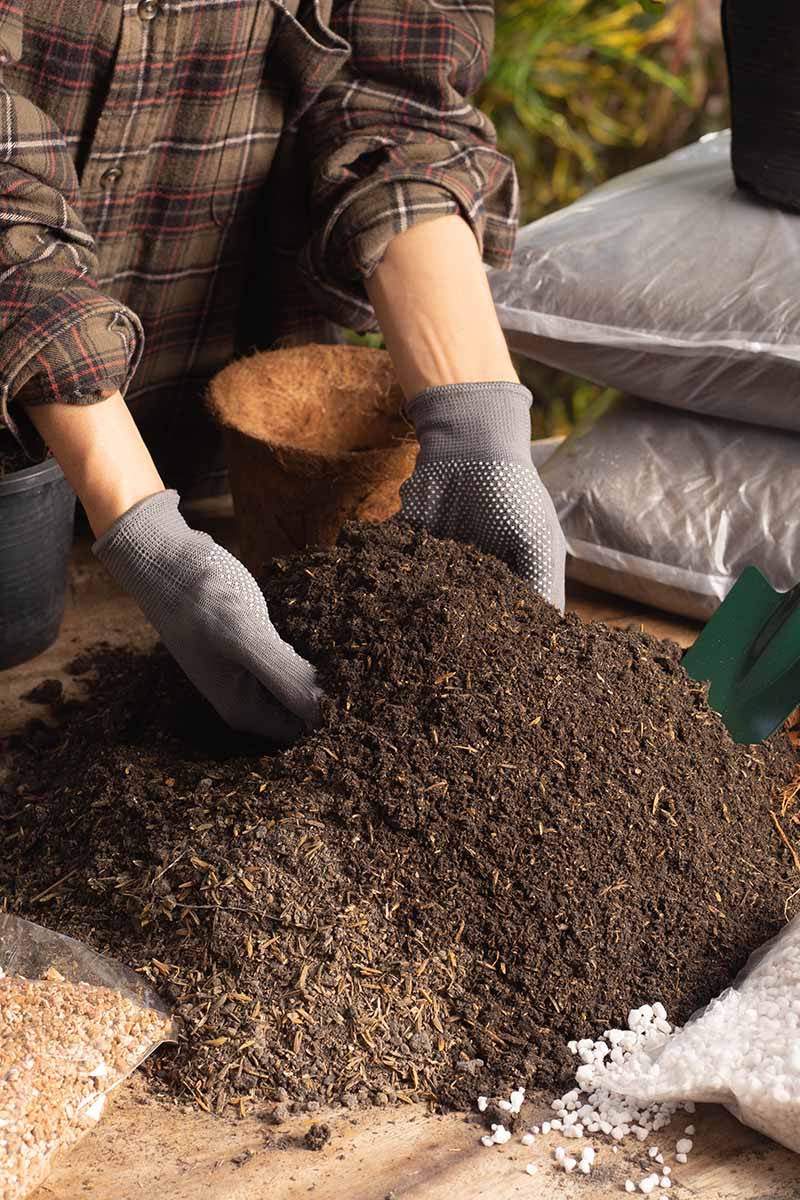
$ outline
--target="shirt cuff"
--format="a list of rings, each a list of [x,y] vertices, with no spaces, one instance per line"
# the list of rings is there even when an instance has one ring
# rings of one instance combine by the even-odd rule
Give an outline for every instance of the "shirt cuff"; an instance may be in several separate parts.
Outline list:
[[[456,173],[443,168],[397,169],[368,180],[348,193],[334,210],[326,226],[310,241],[301,264],[315,298],[331,320],[364,333],[376,328],[375,318],[363,284],[381,261],[392,238],[410,227],[447,215],[460,214],[472,228],[485,263],[499,268],[510,265],[517,227],[518,206],[516,176],[508,159],[490,151],[498,176],[486,179],[484,188],[475,190],[475,172]]]
[[[143,347],[143,331],[138,317],[123,304],[98,292],[88,284],[55,292],[40,304],[28,310],[6,330],[0,341],[0,418],[29,454],[40,458],[45,447],[25,413],[26,406],[47,403],[87,404],[99,401],[104,395],[117,389],[124,393],[138,365]]]

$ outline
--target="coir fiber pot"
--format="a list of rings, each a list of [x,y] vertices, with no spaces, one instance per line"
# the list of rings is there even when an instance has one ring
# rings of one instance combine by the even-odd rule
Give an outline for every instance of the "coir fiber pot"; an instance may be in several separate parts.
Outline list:
[[[0,476],[0,670],[15,666],[39,654],[54,642],[58,635],[64,611],[69,560],[75,511],[75,496],[55,459],[48,459],[43,463]]]
[[[722,20],[730,84],[732,139],[732,163],[737,184],[764,199],[793,211],[800,211],[800,49],[800,7],[797,0],[722,0]]]
[[[352,519],[380,522],[399,510],[399,488],[412,470],[419,449],[410,426],[401,413],[402,399],[387,352],[362,347],[310,345],[260,353],[230,364],[211,381],[209,404],[223,431],[231,488],[240,532],[242,561],[256,574],[269,559],[308,548],[333,545],[344,522]]]

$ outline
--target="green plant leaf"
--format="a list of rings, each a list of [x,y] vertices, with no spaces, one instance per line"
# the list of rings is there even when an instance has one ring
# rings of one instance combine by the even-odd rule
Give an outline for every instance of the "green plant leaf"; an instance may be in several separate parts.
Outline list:
[[[479,102],[496,127],[500,148],[514,159],[520,183],[523,223],[570,203],[611,176],[662,156],[713,128],[727,124],[724,87],[725,73],[724,54],[714,21],[708,18],[716,0],[519,0],[496,0],[495,50]],[[538,399],[533,411],[534,432],[539,436],[563,430],[594,414],[598,399],[609,395],[595,386],[520,359],[518,369]]]

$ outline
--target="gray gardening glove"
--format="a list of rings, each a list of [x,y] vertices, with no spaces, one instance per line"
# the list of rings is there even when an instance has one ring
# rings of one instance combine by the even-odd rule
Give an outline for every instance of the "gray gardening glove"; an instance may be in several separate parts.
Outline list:
[[[92,550],[116,580],[136,601],[186,675],[232,728],[287,743],[318,721],[320,692],[316,685],[314,668],[281,639],[271,622],[263,595],[248,570],[207,534],[191,530],[178,511],[179,497],[175,491],[161,491],[139,502],[119,518],[97,541]]]
[[[545,599],[563,611],[565,598],[565,542],[552,501],[531,461],[530,392],[521,384],[502,381],[435,386],[417,395],[406,408],[421,446],[414,472],[401,489],[401,517],[436,536],[467,542],[503,561]]]

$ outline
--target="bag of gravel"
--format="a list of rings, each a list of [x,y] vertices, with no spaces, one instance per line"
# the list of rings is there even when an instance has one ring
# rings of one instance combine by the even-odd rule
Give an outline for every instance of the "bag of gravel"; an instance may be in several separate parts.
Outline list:
[[[109,1091],[128,1076],[160,1043],[176,1038],[170,1014],[139,975],[70,938],[11,915],[0,913],[0,1200],[20,1200],[36,1188],[46,1176],[57,1153],[73,1145],[99,1121]]]
[[[648,1104],[683,1101],[723,1103],[742,1123],[800,1153],[800,918],[795,918],[774,938],[754,953],[732,986],[693,1016],[684,1027],[669,1034],[653,1033],[648,1042],[620,1065],[610,1064],[594,1081],[596,1085]]]
[[[745,567],[756,564],[778,591],[790,588],[800,576],[800,511],[795,501],[800,453],[800,434],[671,410],[666,407],[626,398],[615,403],[590,427],[571,435],[541,468],[541,476],[553,499],[568,543],[568,577],[633,600],[704,621],[715,611]]]
[[[737,188],[730,168],[730,133],[725,131],[612,180],[568,207],[537,220],[520,231],[511,268],[489,272],[498,316],[512,349],[521,355],[599,383],[683,409],[800,431],[800,307],[794,273],[800,249],[800,216],[765,205]]]

